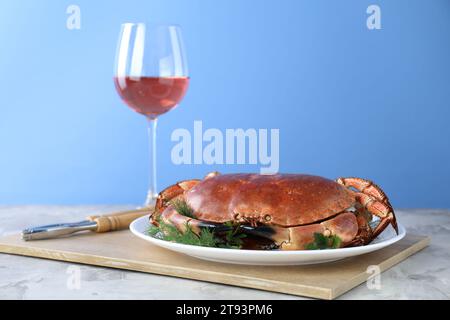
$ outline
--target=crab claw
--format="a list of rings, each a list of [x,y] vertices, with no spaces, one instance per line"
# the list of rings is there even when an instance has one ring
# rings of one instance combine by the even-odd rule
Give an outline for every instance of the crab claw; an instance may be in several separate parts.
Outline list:
[[[263,226],[253,227],[245,225],[240,227],[245,233],[270,239],[283,250],[303,250],[306,246],[314,241],[314,234],[319,233],[327,236],[336,235],[342,240],[342,246],[345,246],[353,240],[358,233],[358,223],[355,214],[351,212],[344,212],[331,219],[318,223],[307,225],[284,228],[275,226]]]
[[[154,213],[150,217],[150,222],[157,225],[157,220],[165,209],[169,201],[182,197],[185,191],[190,189],[201,181],[193,178],[192,180],[187,180],[181,181],[175,184],[168,187],[159,193],[158,197],[156,201]]]
[[[190,228],[195,234],[200,235],[202,229],[207,229],[218,234],[234,229],[232,227],[227,225],[221,224],[212,223],[185,216],[178,213],[176,209],[170,204],[163,212],[160,217],[161,221],[165,223],[173,226],[183,233],[187,232],[187,228]]]

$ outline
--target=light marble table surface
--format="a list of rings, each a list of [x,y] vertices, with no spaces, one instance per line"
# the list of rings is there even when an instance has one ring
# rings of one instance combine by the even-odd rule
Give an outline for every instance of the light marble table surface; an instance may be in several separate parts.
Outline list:
[[[176,278],[122,270],[74,264],[63,262],[0,254],[0,299],[252,299],[303,299],[301,297]],[[397,210],[398,220],[406,227],[408,232],[432,236],[432,241],[430,246],[383,273],[381,277],[381,289],[369,290],[364,283],[339,298],[342,299],[450,299],[450,210],[415,209],[413,210]],[[60,222],[81,220],[87,215],[111,212],[133,208],[134,206],[125,205],[121,206],[0,206],[0,235],[5,235],[21,231],[24,227]],[[74,271],[80,275],[79,286],[73,284]]]

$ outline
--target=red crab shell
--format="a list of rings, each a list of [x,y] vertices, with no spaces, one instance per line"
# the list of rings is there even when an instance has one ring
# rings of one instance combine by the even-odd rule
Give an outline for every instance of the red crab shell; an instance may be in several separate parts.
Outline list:
[[[242,221],[249,220],[286,227],[309,224],[326,219],[343,211],[354,205],[355,199],[345,187],[331,180],[318,176],[294,174],[272,175],[242,174],[221,175],[203,180],[185,193],[185,199],[195,213],[196,218],[201,220],[219,223],[238,220]]]

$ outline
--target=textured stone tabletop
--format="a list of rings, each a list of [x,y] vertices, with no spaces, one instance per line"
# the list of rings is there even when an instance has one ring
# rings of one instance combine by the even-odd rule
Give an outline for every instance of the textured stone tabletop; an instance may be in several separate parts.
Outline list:
[[[73,264],[63,262],[0,254],[0,299],[303,299],[300,297],[241,288],[136,272]],[[342,299],[450,299],[450,211],[446,210],[420,209],[422,210],[397,210],[398,219],[406,227],[408,232],[431,236],[432,240],[430,246],[383,273],[381,277],[381,289],[369,289],[364,283],[339,298]],[[0,206],[0,236],[17,232],[29,226],[68,221],[77,221],[88,215],[104,213],[134,208],[132,206]],[[79,285],[73,285],[73,274],[79,274]]]

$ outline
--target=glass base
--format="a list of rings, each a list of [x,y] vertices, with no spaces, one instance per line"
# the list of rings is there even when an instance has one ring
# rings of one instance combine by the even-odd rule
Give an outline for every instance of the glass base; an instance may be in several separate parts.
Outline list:
[[[152,191],[149,191],[146,198],[144,205],[146,207],[151,207],[155,206],[157,197],[158,195],[153,193]]]

